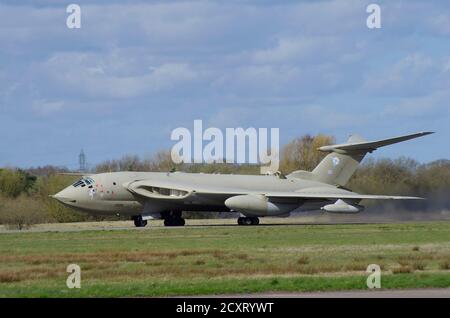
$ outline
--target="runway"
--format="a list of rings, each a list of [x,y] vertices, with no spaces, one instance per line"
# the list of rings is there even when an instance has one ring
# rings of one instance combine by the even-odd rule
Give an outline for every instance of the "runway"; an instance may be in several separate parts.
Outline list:
[[[222,298],[450,298],[450,288],[446,288],[444,289],[416,289],[394,290],[369,290],[347,291],[333,291],[317,292],[273,293],[243,294],[217,295],[211,297]],[[212,296],[204,296],[208,298]]]
[[[220,219],[186,219],[186,227],[165,227],[162,220],[150,220],[148,225],[144,228],[136,228],[132,221],[112,221],[90,222],[58,223],[37,224],[25,229],[19,230],[7,228],[5,225],[0,225],[0,234],[12,233],[43,232],[63,232],[104,231],[132,230],[143,231],[155,229],[166,229],[175,230],[185,228],[208,227],[236,227],[238,226],[235,218],[224,218]],[[340,225],[385,224],[415,222],[415,220],[402,221],[396,220],[379,220],[343,219],[339,220],[325,216],[312,217],[308,216],[281,218],[271,217],[261,218],[260,226],[297,226],[320,225]]]
[[[221,219],[187,219],[185,227],[165,227],[162,220],[149,220],[147,226],[143,228],[136,228],[132,221],[113,221],[91,222],[57,223],[37,224],[27,229],[19,230],[10,229],[0,225],[0,233],[12,233],[35,232],[70,232],[91,231],[106,230],[104,231],[119,230],[135,230],[144,231],[154,229],[159,229],[163,228],[173,230],[185,228],[206,227],[238,227],[237,222],[235,218],[223,218]],[[324,219],[319,219],[312,217],[302,217],[280,218],[266,217],[268,218],[261,218],[261,225],[266,226],[291,225],[312,225],[340,224],[342,223]],[[345,224],[349,223],[356,224],[365,224],[362,222],[345,222]]]

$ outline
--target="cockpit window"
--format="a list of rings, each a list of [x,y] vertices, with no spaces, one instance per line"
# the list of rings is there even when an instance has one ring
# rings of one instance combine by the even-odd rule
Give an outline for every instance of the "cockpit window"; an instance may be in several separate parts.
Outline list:
[[[82,185],[83,184],[85,183],[81,180],[78,181],[73,184],[74,187],[78,187]]]
[[[85,187],[86,185],[90,186],[90,185],[94,184],[94,180],[93,179],[89,177],[84,177],[86,178],[83,178],[74,183],[73,185],[75,188],[78,187]]]

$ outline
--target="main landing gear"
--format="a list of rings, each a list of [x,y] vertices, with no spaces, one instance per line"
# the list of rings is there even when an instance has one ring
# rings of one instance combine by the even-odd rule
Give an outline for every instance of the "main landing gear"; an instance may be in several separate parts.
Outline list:
[[[172,211],[168,212],[165,212],[161,213],[161,215],[164,220],[164,225],[167,226],[183,226],[185,225],[185,221],[182,217],[182,211]]]
[[[144,220],[141,215],[137,215],[139,216],[134,216],[133,219],[134,223],[136,227],[145,227],[147,224],[147,220]]]
[[[238,220],[238,224],[241,225],[258,225],[259,223],[259,218],[257,217],[239,217]]]

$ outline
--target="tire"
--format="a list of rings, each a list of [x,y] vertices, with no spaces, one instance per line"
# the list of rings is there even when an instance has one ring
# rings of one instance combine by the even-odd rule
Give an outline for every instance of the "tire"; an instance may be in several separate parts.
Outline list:
[[[169,227],[170,226],[184,226],[185,224],[185,220],[182,218],[177,218],[169,217],[164,220],[164,225]]]
[[[250,224],[255,225],[259,225],[259,218],[257,217],[252,217],[254,218],[250,218],[252,219],[252,223]]]
[[[243,224],[246,225],[252,225],[253,223],[253,222],[252,218],[247,217],[243,219]]]
[[[143,216],[137,216],[133,218],[134,222],[134,225],[137,227],[145,227],[147,224],[147,220],[143,220],[142,217]]]

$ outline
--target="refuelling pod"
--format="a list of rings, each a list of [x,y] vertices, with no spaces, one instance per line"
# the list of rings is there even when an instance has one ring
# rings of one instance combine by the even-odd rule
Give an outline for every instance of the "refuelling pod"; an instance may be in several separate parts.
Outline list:
[[[262,195],[239,195],[230,198],[225,201],[225,205],[231,210],[239,212],[247,216],[276,216],[285,215],[294,210],[300,205],[298,204],[282,202],[273,202],[269,200],[266,196]]]
[[[355,204],[351,205],[340,199],[333,204],[328,204],[320,209],[330,213],[344,213],[353,214],[358,213],[364,210],[364,206],[359,205]]]

